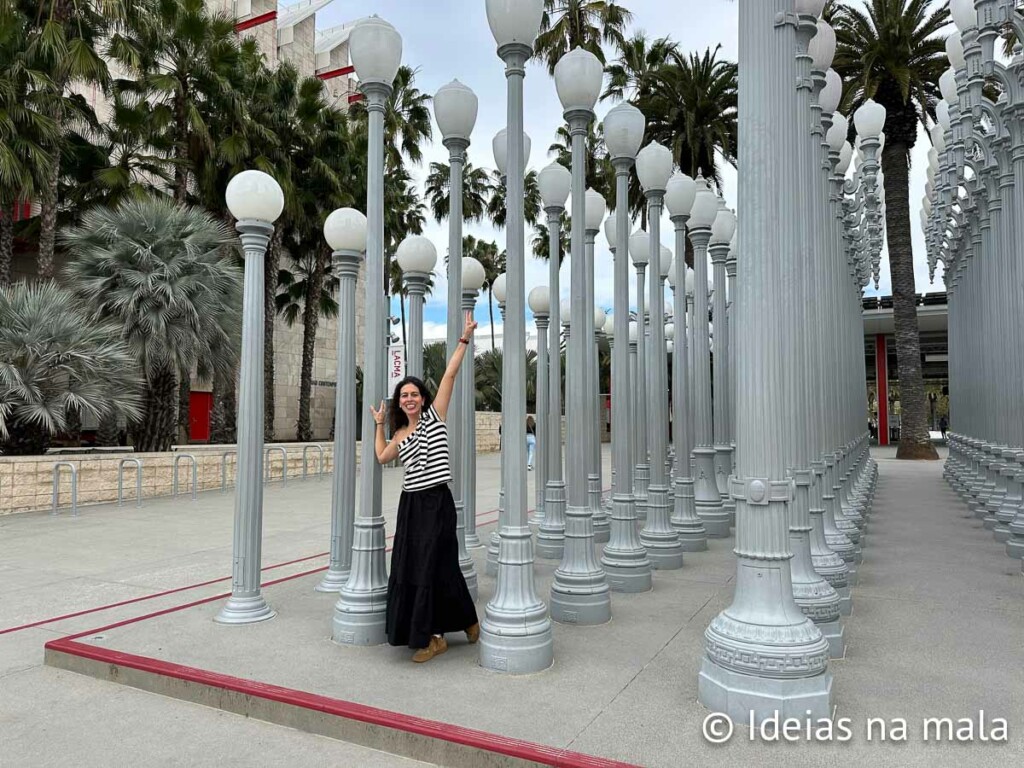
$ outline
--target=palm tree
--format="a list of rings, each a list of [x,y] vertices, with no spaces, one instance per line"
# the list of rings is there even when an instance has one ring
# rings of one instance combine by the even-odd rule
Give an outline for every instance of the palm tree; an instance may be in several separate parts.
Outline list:
[[[909,203],[909,172],[911,151],[916,142],[919,126],[935,119],[934,107],[939,98],[938,79],[948,66],[944,50],[943,28],[949,23],[950,15],[947,4],[934,5],[927,0],[871,0],[864,10],[847,5],[837,5],[831,18],[837,36],[837,50],[833,66],[844,79],[843,105],[850,114],[869,97],[886,107],[885,144],[881,158],[886,204],[886,226],[901,395],[901,427],[897,458],[916,459],[937,459],[937,454],[929,438],[926,400],[921,365]]]
[[[602,124],[593,120],[589,125],[585,145],[586,169],[585,186],[598,192],[604,196],[610,205],[614,205],[614,171],[604,141]],[[567,127],[563,125],[556,129],[556,140],[549,146],[548,153],[556,155],[556,161],[571,170],[571,136]],[[637,186],[638,192],[642,198],[642,190]]]
[[[625,29],[632,20],[632,13],[612,0],[545,0],[545,10],[541,20],[540,32],[534,44],[534,56],[546,63],[549,73],[553,75],[556,64],[563,55],[577,47],[581,47],[591,52],[604,64],[605,58],[602,44],[611,44],[619,48],[623,46]]]
[[[547,262],[550,258],[549,247],[549,236],[547,223],[539,223],[534,226],[532,246],[534,257]],[[562,263],[571,250],[571,216],[564,210],[561,215],[559,240],[560,244],[559,264]]]
[[[88,2],[73,0],[44,0],[40,2],[21,3],[29,9],[31,26],[26,54],[34,65],[48,73],[49,79],[37,88],[43,113],[54,122],[55,138],[47,147],[49,158],[45,182],[39,189],[41,210],[38,252],[38,272],[41,277],[48,278],[54,275],[54,251],[65,135],[69,128],[97,127],[95,114],[82,97],[71,90],[72,84],[91,84],[106,88],[109,83],[109,72],[104,53],[109,52],[121,56],[132,56],[137,50],[123,34],[127,24],[137,19],[140,3],[135,0],[95,0]]]
[[[393,168],[400,166],[404,157],[417,166],[422,160],[421,145],[432,139],[432,126],[429,103],[433,97],[421,92],[415,85],[415,78],[418,70],[404,65],[399,68],[393,83],[393,89],[385,108],[384,126],[386,162]],[[366,123],[366,104],[360,100],[350,107],[351,118],[359,122]]]
[[[28,20],[12,6],[5,4],[0,7],[0,286],[10,284],[14,228],[12,211],[19,201],[32,199],[32,193],[46,182],[51,162],[46,147],[56,141],[57,131],[54,121],[42,113],[38,100],[40,84],[52,89],[48,76],[44,71],[35,68],[27,57]]]
[[[668,63],[669,58],[677,49],[677,43],[666,37],[656,39],[648,47],[648,39],[643,31],[639,30],[621,44],[618,60],[606,66],[605,73],[608,78],[608,84],[600,99],[627,100],[634,103],[640,99],[648,96],[657,85],[657,73],[660,68]]]
[[[423,380],[432,391],[436,391],[439,386],[447,365],[446,342],[440,341],[424,345],[423,366]]]
[[[109,416],[136,419],[141,415],[141,383],[135,361],[127,344],[118,337],[119,329],[106,322],[93,320],[78,306],[69,292],[50,281],[30,283],[22,282],[0,288],[0,439],[7,454],[44,454],[51,437],[66,430],[73,419],[86,414],[101,420]]]
[[[492,173],[492,192],[487,204],[487,216],[497,228],[504,228],[506,223],[506,178],[495,169]],[[539,188],[537,170],[528,170],[524,178],[524,220],[529,225],[536,225],[540,219],[542,201]]]
[[[502,390],[503,350],[493,349],[483,352],[474,359],[476,391],[475,396],[477,409],[488,411],[502,411]],[[526,388],[527,410],[534,411],[536,406],[536,377],[537,355],[535,351],[526,351]]]
[[[195,369],[201,378],[233,370],[238,354],[237,329],[240,322],[241,270],[224,253],[224,246],[236,241],[226,227],[199,209],[182,207],[162,196],[148,200],[128,202],[115,209],[96,208],[84,214],[81,225],[62,231],[60,241],[73,256],[65,271],[71,290],[93,319],[113,322],[136,359],[145,383],[144,417],[131,429],[137,451],[167,451],[174,439],[179,379]]]
[[[647,140],[656,140],[670,148],[676,163],[684,173],[694,177],[700,174],[721,188],[721,175],[716,153],[734,165],[737,151],[737,64],[717,58],[720,45],[713,50],[709,48],[701,55],[670,52],[667,63],[656,71],[652,89],[638,99],[637,105],[648,118]]]
[[[472,235],[463,235],[463,256],[477,259],[484,268],[485,276],[485,285],[488,292],[488,305],[491,334],[491,350],[495,349],[495,332],[494,315],[493,284],[497,277],[505,271],[506,257],[506,251],[500,251],[496,242],[489,242],[478,239]]]
[[[475,167],[467,161],[463,169],[463,220],[474,222],[481,220],[487,211],[487,204],[492,192],[492,184],[486,169]],[[424,196],[428,202],[432,214],[438,223],[448,217],[450,209],[450,195],[449,191],[450,171],[449,163],[432,162],[425,184]]]

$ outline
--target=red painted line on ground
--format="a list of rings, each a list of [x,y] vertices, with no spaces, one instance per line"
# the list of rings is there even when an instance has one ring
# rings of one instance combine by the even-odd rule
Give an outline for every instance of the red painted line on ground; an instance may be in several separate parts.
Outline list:
[[[7,634],[76,618],[87,615],[154,599],[231,580],[231,575],[193,584],[82,610],[0,630],[0,636]],[[276,564],[262,568],[261,572],[275,569],[329,555],[329,551]],[[499,512],[495,509],[477,514],[477,524],[489,525],[497,520],[482,520],[482,518]],[[387,542],[393,539],[393,535],[386,538]]]
[[[444,741],[547,765],[568,768],[638,768],[630,764],[525,741],[495,734],[266,683],[244,679],[148,657],[111,650],[76,642],[71,637],[47,642],[46,648],[71,655],[142,671],[151,674],[182,680],[328,714],[346,719]]]

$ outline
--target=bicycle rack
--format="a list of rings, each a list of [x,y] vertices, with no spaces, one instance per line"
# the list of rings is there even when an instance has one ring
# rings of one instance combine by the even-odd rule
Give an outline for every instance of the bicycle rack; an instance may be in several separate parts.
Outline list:
[[[221,456],[221,472],[222,480],[221,491],[222,493],[226,492],[227,484],[227,462],[229,457],[233,455],[235,456],[236,474],[237,472],[237,451],[233,450],[229,450],[224,452]]]
[[[304,480],[307,478],[307,465],[308,451],[313,450],[317,451],[317,473],[318,479],[322,479],[324,472],[324,454],[323,447],[318,444],[304,446],[302,456],[302,476]]]
[[[273,446],[265,448],[264,456],[264,483],[270,483],[270,472],[271,472],[269,459],[271,452],[280,452],[282,459],[282,476],[281,481],[283,485],[287,483],[287,453],[285,448],[280,446]]]
[[[192,477],[192,499],[194,502],[197,498],[197,484],[198,476],[196,459],[194,455],[187,453],[179,453],[174,456],[173,467],[172,498],[178,496],[179,482],[179,468],[181,459],[187,459],[191,461]]]
[[[73,517],[78,517],[77,500],[77,469],[73,463],[66,461],[61,461],[54,464],[53,470],[52,508],[51,515],[58,515],[59,488],[60,472],[61,468],[67,468],[71,474],[71,513]]]
[[[128,457],[120,460],[118,468],[118,506],[123,506],[124,501],[123,494],[123,474],[125,466],[128,464],[134,465],[136,472],[136,507],[142,507],[142,463],[141,459]]]

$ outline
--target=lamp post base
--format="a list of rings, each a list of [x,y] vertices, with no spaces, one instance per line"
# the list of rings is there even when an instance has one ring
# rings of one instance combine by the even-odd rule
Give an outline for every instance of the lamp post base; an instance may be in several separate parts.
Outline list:
[[[326,593],[339,593],[348,581],[350,574],[350,569],[341,570],[329,569],[324,575],[321,580],[314,588],[315,591]]]
[[[508,633],[508,627],[502,626],[500,630],[492,630],[491,624],[485,621],[481,626],[479,663],[481,667],[497,672],[516,675],[541,672],[551,667],[553,663],[553,642],[550,621],[545,617],[544,621],[531,627],[520,627],[521,633],[512,635]]]
[[[214,619],[215,623],[234,625],[254,623],[272,619],[277,613],[269,606],[261,593],[253,596],[243,597],[231,596]]]
[[[370,646],[383,644],[386,640],[386,590],[381,593],[374,595],[363,593],[347,594],[343,591],[341,596],[335,607],[332,629],[332,640],[336,643],[344,645]]]
[[[769,717],[808,719],[828,718],[830,714],[832,675],[827,671],[812,677],[789,679],[773,679],[744,674],[724,669],[705,657],[698,677],[698,701],[711,711],[725,713],[734,723],[758,725]]]

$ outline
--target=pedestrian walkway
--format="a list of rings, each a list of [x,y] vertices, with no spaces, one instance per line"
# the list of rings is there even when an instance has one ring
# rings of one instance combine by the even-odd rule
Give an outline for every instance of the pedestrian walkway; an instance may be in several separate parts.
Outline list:
[[[1024,755],[1024,675],[1021,653],[1024,630],[1024,582],[1019,569],[942,481],[940,463],[899,463],[876,451],[881,471],[851,618],[846,620],[847,657],[831,664],[837,717],[850,718],[854,735],[848,744],[766,745],[737,730],[729,744],[712,748],[700,735],[706,711],[695,700],[703,628],[731,598],[733,567],[730,540],[712,541],[708,552],[689,555],[682,571],[655,574],[655,590],[642,596],[613,595],[613,622],[602,627],[555,627],[556,667],[537,675],[510,679],[476,667],[475,650],[456,641],[444,657],[422,666],[409,664],[405,649],[336,647],[328,641],[331,598],[311,592],[317,576],[299,576],[266,589],[279,617],[260,626],[224,628],[211,623],[217,601],[84,638],[89,643],[353,701],[652,768],[691,761],[708,766],[769,759],[767,750],[784,748],[787,764],[816,766],[859,759],[869,764],[986,766],[1019,763]],[[43,642],[223,593],[231,582],[221,581],[149,599],[145,596],[226,576],[230,569],[230,499],[212,496],[136,509],[105,507],[85,511],[79,520],[33,515],[0,519],[0,631],[113,602],[140,601],[0,635],[0,722],[4,735],[4,756],[15,765],[79,764],[190,765],[254,764],[396,766],[414,761],[41,665]],[[292,576],[326,564],[329,483],[311,480],[268,489],[264,564],[288,563],[264,574],[266,579]],[[1010,722],[1010,744],[923,744],[923,717],[981,717]],[[497,457],[481,455],[478,511],[493,510],[497,492]],[[906,719],[906,744],[866,739],[867,718]],[[476,550],[481,609],[494,587]],[[554,563],[537,562],[538,593],[545,598]],[[396,474],[388,469],[384,507],[391,513],[397,500]]]

